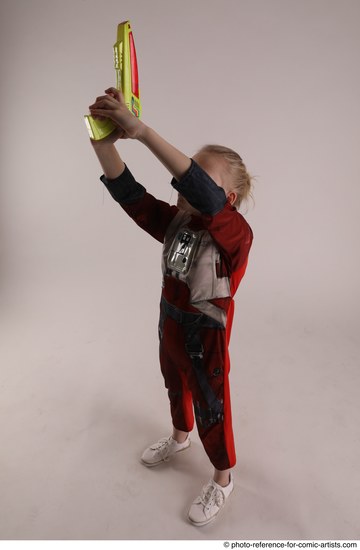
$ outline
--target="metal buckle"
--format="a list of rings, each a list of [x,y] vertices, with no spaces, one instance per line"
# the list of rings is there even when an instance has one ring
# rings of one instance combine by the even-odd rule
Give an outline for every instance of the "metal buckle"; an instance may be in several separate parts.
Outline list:
[[[185,344],[185,348],[188,354],[191,358],[195,357],[199,358],[203,358],[203,355],[204,349],[202,345],[190,344]]]

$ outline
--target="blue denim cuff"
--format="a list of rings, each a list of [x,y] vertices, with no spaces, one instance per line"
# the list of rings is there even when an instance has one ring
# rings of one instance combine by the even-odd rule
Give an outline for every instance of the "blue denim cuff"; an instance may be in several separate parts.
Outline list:
[[[216,184],[208,174],[191,158],[191,165],[189,169],[179,181],[173,178],[171,184],[192,206],[203,214],[214,216],[223,209],[227,201],[224,190]]]
[[[104,184],[115,201],[126,204],[130,204],[140,200],[144,196],[146,189],[139,183],[135,179],[126,165],[124,172],[114,179],[108,179],[104,174],[99,178]]]

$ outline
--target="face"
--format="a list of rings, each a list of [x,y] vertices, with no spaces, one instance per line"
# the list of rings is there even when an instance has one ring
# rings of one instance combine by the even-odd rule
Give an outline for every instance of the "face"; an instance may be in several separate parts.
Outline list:
[[[237,196],[235,192],[227,192],[225,188],[224,174],[224,170],[222,161],[217,159],[212,156],[199,152],[192,157],[195,162],[210,176],[219,187],[223,188],[227,196],[227,198],[232,205],[235,201]],[[178,208],[191,214],[199,215],[200,213],[187,202],[185,198],[178,194],[177,204]]]

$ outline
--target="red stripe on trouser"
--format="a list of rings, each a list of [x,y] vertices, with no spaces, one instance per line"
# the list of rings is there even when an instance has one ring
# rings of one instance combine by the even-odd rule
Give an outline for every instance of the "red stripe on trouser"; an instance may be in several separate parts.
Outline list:
[[[236,459],[232,426],[229,381],[229,361],[226,342],[226,335],[225,330],[214,328],[200,328],[199,333],[201,342],[204,349],[201,367],[203,376],[217,400],[223,402],[223,420],[210,424],[206,420],[209,407],[209,403],[199,383],[199,378],[196,374],[192,361],[185,348],[185,338],[184,327],[171,318],[167,317],[162,328],[162,336],[160,344],[160,363],[170,401],[170,408],[173,425],[178,429],[184,431],[191,431],[194,425],[193,402],[195,410],[195,416],[199,435],[208,457],[216,469],[223,470],[233,467],[236,463]]]

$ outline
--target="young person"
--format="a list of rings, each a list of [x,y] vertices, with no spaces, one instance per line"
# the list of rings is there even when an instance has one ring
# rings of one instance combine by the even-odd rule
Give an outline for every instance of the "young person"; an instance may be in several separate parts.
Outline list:
[[[89,107],[92,116],[110,118],[118,127],[107,139],[91,142],[105,174],[100,178],[112,196],[138,225],[163,244],[162,262],[163,284],[161,299],[159,328],[161,369],[168,392],[172,422],[172,435],[161,439],[146,449],[141,458],[143,464],[150,467],[160,464],[191,445],[189,435],[194,423],[194,412],[200,438],[214,469],[213,476],[189,509],[189,521],[198,526],[205,525],[215,518],[233,489],[234,484],[231,470],[236,462],[231,416],[229,377],[230,364],[228,348],[234,311],[233,297],[245,272],[253,236],[251,228],[237,209],[251,191],[251,178],[240,156],[229,148],[210,144],[202,148],[191,158],[179,151],[148,126],[132,115],[126,106],[121,92],[114,88],[110,88]],[[113,145],[117,140],[126,138],[136,139],[145,145],[169,171],[173,177],[171,184],[178,192],[177,206],[172,206],[153,197],[133,176]]]

